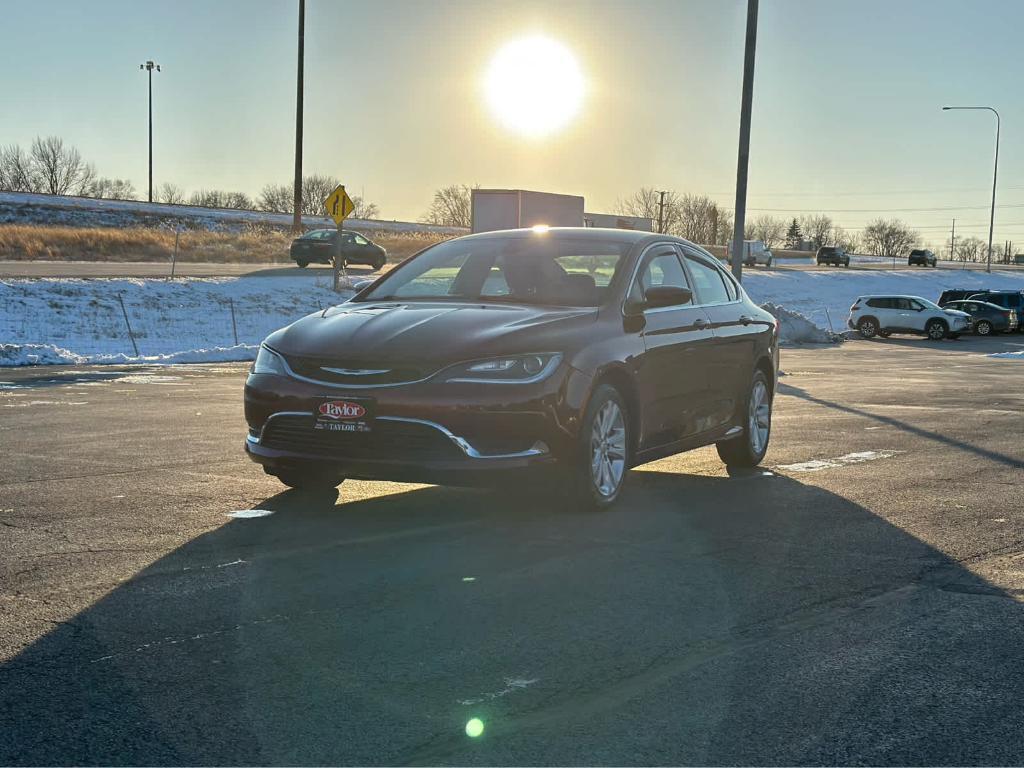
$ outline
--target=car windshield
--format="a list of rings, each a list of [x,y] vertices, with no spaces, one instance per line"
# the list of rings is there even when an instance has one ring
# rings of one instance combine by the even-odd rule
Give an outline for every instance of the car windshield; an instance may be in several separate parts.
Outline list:
[[[553,233],[537,233],[533,236],[469,238],[452,240],[435,246],[391,272],[371,291],[356,301],[407,300],[492,301],[563,306],[599,306],[606,300],[609,285],[619,269],[631,244],[627,242],[586,237],[557,236]]]
[[[926,299],[922,298],[916,298],[916,302],[917,301],[922,304],[929,309],[942,309],[938,305]]]

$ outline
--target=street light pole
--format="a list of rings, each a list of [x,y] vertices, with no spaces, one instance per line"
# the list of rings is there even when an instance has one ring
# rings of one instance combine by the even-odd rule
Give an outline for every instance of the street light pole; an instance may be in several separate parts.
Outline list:
[[[659,191],[659,203],[658,226],[658,234],[665,234],[664,225],[664,203],[666,191]]]
[[[149,145],[148,164],[148,202],[153,203],[153,128],[152,105],[152,76],[154,68],[157,72],[161,71],[161,66],[150,60],[144,64],[140,64],[139,68],[148,71],[148,86],[149,95],[148,102],[148,141]]]
[[[297,81],[296,124],[295,163],[293,188],[293,232],[298,233],[302,232],[302,163],[303,141],[303,96],[304,74],[304,34],[305,0],[299,0],[298,42]]]
[[[994,225],[994,216],[996,200],[996,191],[998,167],[1000,132],[1001,122],[999,113],[995,108],[984,106],[944,106],[942,111],[953,110],[984,110],[991,111],[996,117],[997,125],[995,145],[993,179],[990,216],[990,224],[988,242],[988,255],[986,272],[991,273],[992,255],[992,244]]]
[[[743,81],[742,82],[741,111],[734,218],[734,229],[731,252],[732,272],[738,281],[742,279],[742,265],[744,245],[745,212],[749,158],[749,149],[752,103],[752,96],[757,28],[758,0],[748,0]]]

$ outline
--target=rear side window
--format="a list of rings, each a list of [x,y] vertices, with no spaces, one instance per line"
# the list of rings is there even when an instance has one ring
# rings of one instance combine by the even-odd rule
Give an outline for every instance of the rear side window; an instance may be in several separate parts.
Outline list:
[[[890,309],[895,307],[893,299],[883,298],[874,298],[868,300],[866,303],[868,307],[877,308]]]
[[[701,304],[715,304],[726,303],[732,300],[725,284],[726,279],[718,269],[700,259],[687,255],[687,263],[694,280],[696,291]]]

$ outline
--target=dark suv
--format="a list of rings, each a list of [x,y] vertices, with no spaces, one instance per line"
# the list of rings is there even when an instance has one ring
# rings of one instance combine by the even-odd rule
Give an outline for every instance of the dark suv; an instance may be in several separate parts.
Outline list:
[[[245,386],[246,452],[267,471],[291,487],[333,487],[348,478],[470,485],[528,474],[545,476],[585,505],[607,506],[619,496],[629,467],[712,443],[728,466],[752,467],[760,462],[767,451],[778,365],[778,322],[757,306],[714,256],[685,240],[635,231],[583,228],[494,231],[458,238],[429,247],[374,282],[348,302],[308,316],[265,338]]]
[[[928,267],[937,267],[937,259],[934,253],[926,249],[915,249],[910,252],[908,259],[908,266],[914,266],[916,265]]]
[[[968,298],[972,300],[990,303],[1006,309],[1010,309],[1014,310],[1019,322],[1024,316],[1024,291],[1000,290],[988,290],[971,294]],[[1018,331],[1022,329],[1018,325]]]
[[[850,257],[845,252],[843,248],[836,246],[823,246],[818,249],[816,255],[816,263],[819,265],[830,264],[828,265],[849,267],[850,263]]]

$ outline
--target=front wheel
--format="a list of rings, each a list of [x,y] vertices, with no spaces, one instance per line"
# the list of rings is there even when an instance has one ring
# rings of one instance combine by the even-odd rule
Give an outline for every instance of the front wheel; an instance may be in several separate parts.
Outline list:
[[[632,434],[628,411],[621,395],[615,387],[605,384],[598,387],[591,398],[584,416],[579,438],[578,452],[572,467],[569,487],[574,501],[585,508],[604,508],[614,503],[621,493],[629,467],[629,447]]]
[[[770,436],[772,407],[773,400],[765,373],[758,369],[754,374],[747,399],[746,420],[743,434],[735,438],[715,443],[718,453],[723,462],[729,467],[754,467],[762,461],[767,450]]]
[[[848,259],[847,258],[844,262],[844,266],[845,268],[849,268],[850,264],[850,260]]]
[[[380,271],[384,266],[387,260],[383,258],[379,258],[372,263],[371,266],[374,271]]]
[[[947,334],[947,326],[940,320],[930,320],[926,326],[925,330],[928,338],[934,341],[942,340]]]
[[[975,334],[982,336],[987,336],[992,333],[993,327],[989,321],[981,320],[975,325]]]
[[[303,260],[297,260],[296,263],[299,268],[305,268],[308,266],[308,262]]]
[[[872,339],[879,331],[878,325],[874,318],[866,317],[860,320],[857,325],[857,328],[861,336],[866,339]]]

